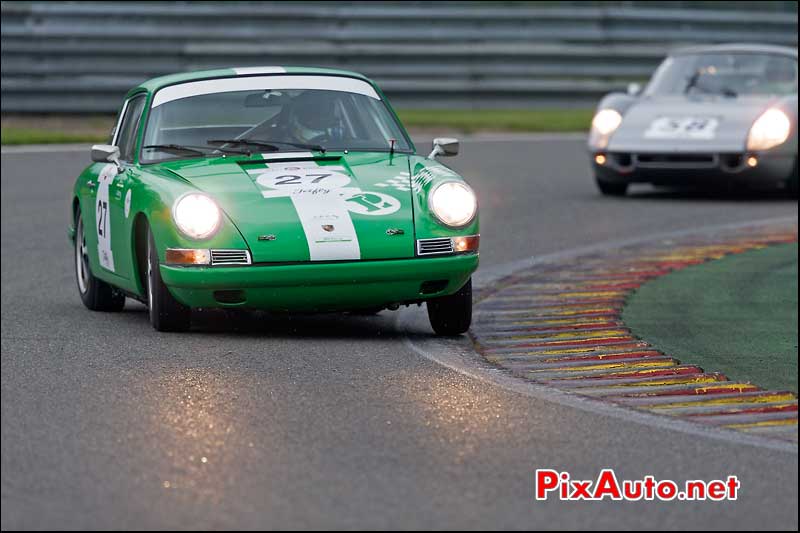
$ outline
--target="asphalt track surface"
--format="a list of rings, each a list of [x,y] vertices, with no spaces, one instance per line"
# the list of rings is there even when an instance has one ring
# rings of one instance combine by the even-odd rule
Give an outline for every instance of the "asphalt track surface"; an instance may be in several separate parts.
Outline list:
[[[86,151],[2,155],[2,528],[532,528],[797,529],[797,451],[765,448],[652,426],[512,391],[443,367],[409,347],[407,334],[424,339],[430,335],[421,308],[403,326],[390,311],[374,317],[321,316],[231,321],[212,314],[202,319],[202,330],[184,334],[159,334],[150,328],[143,305],[130,303],[122,314],[93,314],[82,307],[76,291],[66,230],[70,184],[89,159]],[[525,258],[604,242],[711,225],[797,215],[797,202],[777,195],[729,196],[638,189],[629,199],[599,197],[590,180],[582,140],[466,140],[460,156],[447,161],[476,188],[482,206],[482,270]],[[536,502],[531,495],[535,468],[568,470],[574,479],[593,479],[604,467],[615,467],[618,478],[715,479],[738,474],[742,490],[736,502]]]

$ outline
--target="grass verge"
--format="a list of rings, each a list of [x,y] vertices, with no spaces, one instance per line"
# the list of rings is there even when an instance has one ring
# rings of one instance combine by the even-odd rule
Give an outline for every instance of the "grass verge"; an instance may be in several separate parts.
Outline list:
[[[2,145],[50,144],[61,143],[101,143],[107,139],[107,135],[103,135],[90,133],[77,133],[66,131],[56,131],[31,128],[3,128],[0,141]]]
[[[577,132],[588,131],[593,113],[593,109],[504,109],[500,110],[490,109],[469,110],[421,109],[399,109],[398,113],[406,128],[432,128],[449,129],[469,133],[480,131],[545,132]]]
[[[579,132],[588,130],[593,111],[589,109],[486,109],[473,110],[452,109],[399,109],[398,113],[405,126],[412,130],[423,130],[427,132],[444,131],[471,133],[483,131],[492,132]],[[15,116],[3,116],[0,144],[6,145],[66,143],[98,143],[106,141],[114,121],[114,116],[36,116],[19,115]]]
[[[115,117],[110,115],[91,115],[87,116],[73,115],[3,115],[1,120],[0,141],[3,145],[69,143],[98,143],[107,141],[114,123]]]
[[[645,284],[631,297],[624,310],[623,319],[633,332],[667,354],[675,356],[684,363],[698,364],[707,371],[721,371],[733,380],[746,380],[765,388],[798,391],[798,248],[796,244],[778,245],[734,255],[674,272]]]

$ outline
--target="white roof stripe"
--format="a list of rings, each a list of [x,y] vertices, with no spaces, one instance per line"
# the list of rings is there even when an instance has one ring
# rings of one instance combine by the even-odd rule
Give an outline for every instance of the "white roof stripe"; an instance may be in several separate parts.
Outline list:
[[[260,67],[245,67],[233,68],[234,72],[239,75],[258,74],[275,74],[286,73],[286,69],[282,67],[276,66],[262,66]]]
[[[361,94],[376,99],[380,99],[373,87],[368,83],[359,79],[340,76],[298,75],[277,76],[264,76],[233,77],[189,82],[165,87],[157,91],[152,104],[153,108],[168,102],[189,97],[214,93],[269,89],[311,89],[328,90]]]

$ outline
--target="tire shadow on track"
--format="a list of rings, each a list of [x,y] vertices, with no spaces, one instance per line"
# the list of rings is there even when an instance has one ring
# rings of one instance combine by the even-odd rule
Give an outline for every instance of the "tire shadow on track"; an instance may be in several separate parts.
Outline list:
[[[627,199],[646,200],[673,200],[717,202],[729,202],[733,201],[745,203],[752,202],[797,203],[797,198],[782,190],[757,190],[735,189],[686,188],[656,187],[652,188],[635,189],[628,193]]]
[[[278,314],[259,311],[231,310],[202,310],[193,313],[191,334],[232,334],[237,336],[257,338],[261,337],[295,339],[311,338],[316,339],[362,339],[367,338],[398,339],[403,336],[396,330],[392,313],[383,312],[368,316],[345,313],[303,314]]]

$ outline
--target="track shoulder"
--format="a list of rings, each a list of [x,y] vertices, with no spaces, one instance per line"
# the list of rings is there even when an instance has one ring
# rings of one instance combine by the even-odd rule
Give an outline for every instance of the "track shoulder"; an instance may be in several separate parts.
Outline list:
[[[406,343],[411,349],[454,370],[522,393],[588,410],[699,435],[796,452],[797,399],[788,391],[762,391],[756,384],[730,382],[726,376],[678,360],[651,347],[646,341],[634,337],[621,321],[621,311],[628,294],[649,279],[691,265],[749,249],[797,240],[797,220],[791,217],[743,224],[735,224],[647,237],[620,243],[611,243],[520,261],[477,275],[476,322],[471,333],[474,347],[464,340],[435,339],[422,335],[411,314],[401,313],[401,322],[407,333]]]

